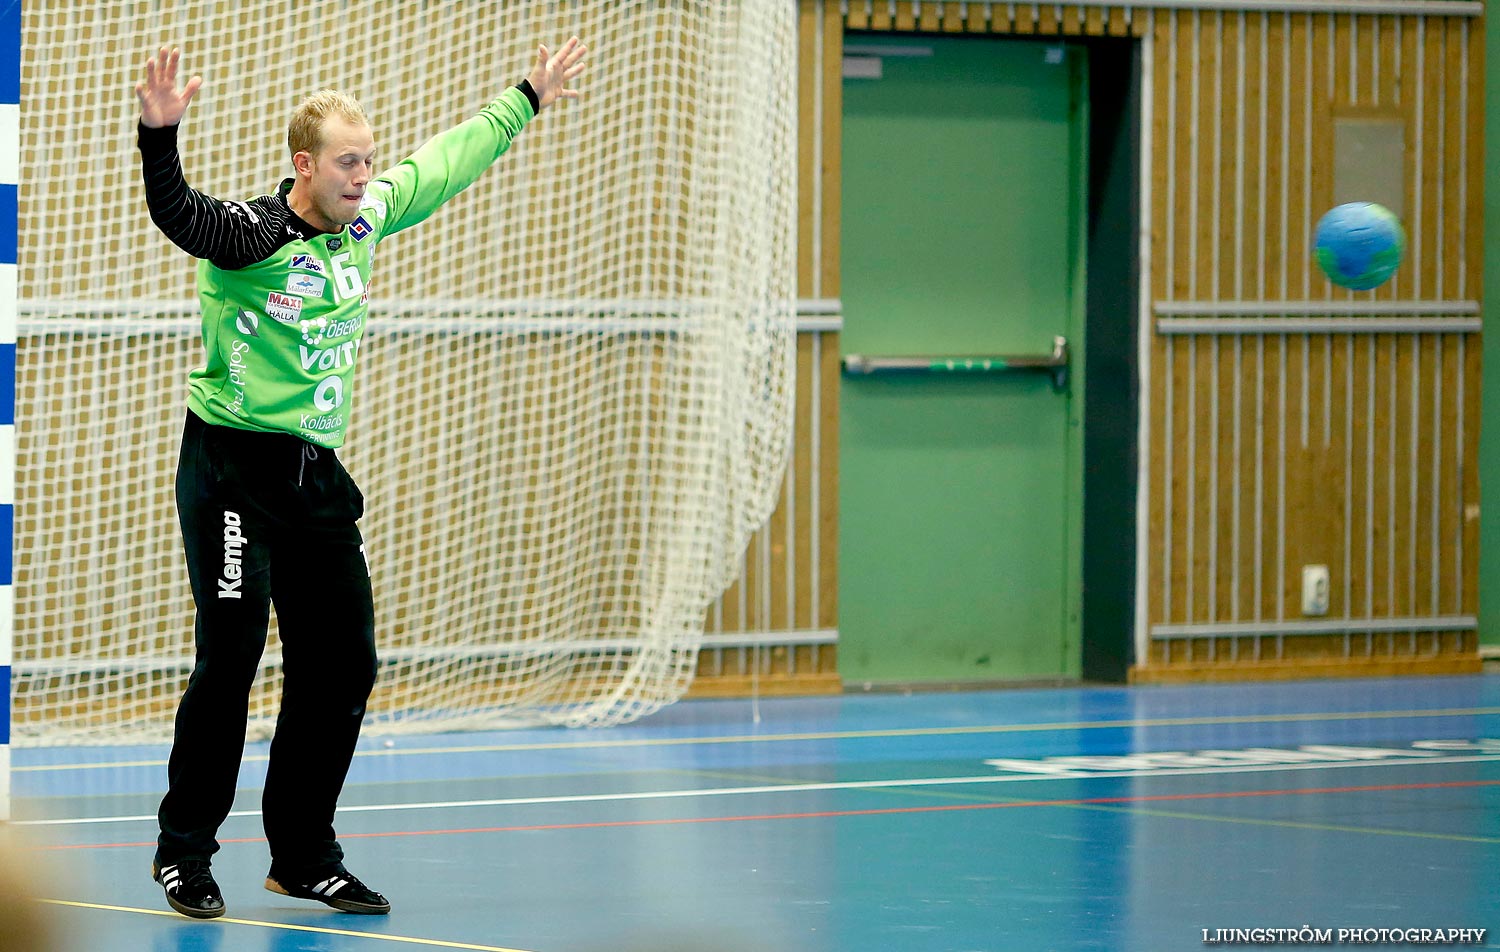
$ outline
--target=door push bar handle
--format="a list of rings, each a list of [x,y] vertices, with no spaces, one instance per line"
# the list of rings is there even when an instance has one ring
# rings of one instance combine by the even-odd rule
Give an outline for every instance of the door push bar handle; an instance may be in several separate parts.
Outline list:
[[[870,356],[851,354],[842,357],[842,369],[846,375],[907,374],[923,374],[960,375],[1005,373],[1021,371],[1045,371],[1051,376],[1054,389],[1060,392],[1066,387],[1069,363],[1069,347],[1065,337],[1055,336],[1051,354],[966,356]]]

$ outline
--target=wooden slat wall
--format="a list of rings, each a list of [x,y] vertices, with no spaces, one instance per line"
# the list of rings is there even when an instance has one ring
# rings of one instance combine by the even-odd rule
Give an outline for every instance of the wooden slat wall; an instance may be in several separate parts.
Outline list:
[[[1211,677],[1222,671],[1459,670],[1477,666],[1475,634],[1463,620],[1475,614],[1476,443],[1480,389],[1478,342],[1474,333],[1420,332],[1152,335],[1148,384],[1150,515],[1146,587],[1150,630],[1136,675]],[[1153,14],[1150,293],[1152,302],[1335,302],[1430,301],[1432,318],[1479,299],[1480,223],[1467,197],[1478,194],[1483,169],[1473,145],[1482,135],[1476,100],[1482,99],[1481,26],[1466,18],[1189,11]],[[1392,115],[1407,122],[1406,261],[1392,282],[1368,294],[1337,290],[1318,273],[1310,251],[1312,227],[1333,201],[1332,116],[1351,113]],[[1327,564],[1332,582],[1327,620],[1301,617],[1301,567]],[[1212,626],[1274,626],[1284,626],[1285,635],[1217,636]],[[1321,620],[1346,630],[1327,636],[1294,635]]]
[[[1483,22],[1472,18],[1151,9],[1118,6],[867,0],[801,0],[800,250],[802,296],[836,299],[840,59],[843,30],[1142,38],[1151,95],[1148,156],[1150,253],[1142,284],[1150,302],[1479,301],[1483,95]],[[1137,632],[1137,679],[1241,677],[1268,674],[1467,669],[1477,665],[1474,631],[1357,630],[1362,619],[1460,619],[1475,614],[1480,348],[1471,333],[1162,334],[1149,327],[1149,357],[1141,397],[1148,430],[1143,629]],[[836,628],[837,334],[823,334],[817,360],[804,334],[793,501],[751,547],[745,575],[715,612],[710,627],[723,633]],[[1407,258],[1394,280],[1373,293],[1334,290],[1312,263],[1310,232],[1332,200],[1332,116],[1362,111],[1403,117],[1408,125]],[[1330,636],[1288,634],[1152,638],[1181,626],[1297,624],[1303,564],[1326,564],[1333,579],[1328,619],[1351,630]],[[782,647],[761,658],[762,691],[815,670],[833,684],[832,650]],[[699,679],[725,684],[754,670],[754,655],[709,652]],[[796,543],[790,582],[785,559],[789,518]],[[804,539],[815,532],[820,545],[815,577]],[[814,514],[804,506],[814,479],[822,507]]]

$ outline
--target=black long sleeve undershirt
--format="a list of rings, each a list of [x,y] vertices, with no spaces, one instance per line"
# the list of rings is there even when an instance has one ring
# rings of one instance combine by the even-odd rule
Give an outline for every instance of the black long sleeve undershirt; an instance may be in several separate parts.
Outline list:
[[[138,143],[142,156],[142,171],[151,220],[175,244],[194,257],[207,259],[224,270],[236,270],[263,260],[289,241],[313,238],[323,233],[292,211],[284,198],[292,180],[284,180],[274,194],[257,197],[247,202],[225,201],[204,194],[188,186],[183,173],[177,143],[178,125],[154,128],[138,124]],[[537,93],[525,78],[516,86],[528,98],[534,114],[540,109]]]
[[[154,128],[138,126],[138,137],[147,202],[152,220],[173,243],[195,257],[208,259],[221,269],[236,270],[265,259],[287,242],[316,236],[321,232],[292,212],[284,199],[284,187],[272,195],[264,195],[244,203],[218,200],[189,187],[183,175],[177,144],[177,126]]]

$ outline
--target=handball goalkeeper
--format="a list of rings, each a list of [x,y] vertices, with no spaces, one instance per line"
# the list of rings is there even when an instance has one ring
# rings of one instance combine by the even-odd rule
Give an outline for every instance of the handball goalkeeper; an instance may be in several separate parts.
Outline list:
[[[171,241],[195,258],[205,359],[189,376],[186,421],[176,479],[176,500],[195,605],[195,665],[179,705],[152,873],[173,910],[198,919],[224,915],[224,901],[210,869],[218,830],[231,809],[245,738],[249,691],[260,668],[273,603],[283,649],[283,696],[270,753],[261,809],[271,860],[265,888],[353,913],[388,914],[390,903],[346,870],[332,822],[377,672],[371,584],[358,525],[364,498],[337,458],[349,419],[355,366],[367,317],[372,253],[382,239],[422,221],[479,177],[537,114],[558,99],[579,96],[566,85],[583,71],[585,49],[574,36],[553,54],[542,46],[529,74],[471,118],[434,138],[378,176],[372,130],[361,105],[348,94],[326,89],[303,100],[291,117],[287,142],[294,171],[273,193],[244,201],[220,201],[188,187],[177,150],[177,127],[202,81],[197,75],[178,87],[179,51],[164,48],[149,58],[135,91],[140,107],[138,138],[150,218]]]

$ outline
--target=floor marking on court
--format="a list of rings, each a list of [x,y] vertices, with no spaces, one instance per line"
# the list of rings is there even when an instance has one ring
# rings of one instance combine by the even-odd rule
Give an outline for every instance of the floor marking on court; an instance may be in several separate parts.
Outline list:
[[[615,740],[580,740],[490,745],[373,749],[359,749],[354,756],[362,758],[454,754],[601,750],[704,745],[773,743],[913,737],[1000,734],[1108,729],[1207,726],[1235,724],[1261,724],[1500,715],[1500,707],[1272,714],[1017,724],[871,730],[733,735]],[[12,773],[158,767],[168,763],[163,759],[57,764],[12,765]],[[244,763],[267,761],[268,753],[244,756]]]
[[[1144,809],[1128,807],[1090,804],[1078,806],[1082,809],[1121,814],[1204,821],[1328,832],[1355,833],[1365,835],[1379,835],[1491,844],[1500,843],[1500,838],[1463,835],[1374,827],[1360,827],[1343,825],[1244,817],[1237,817]]]
[[[714,788],[695,788],[660,791],[497,798],[493,799],[350,805],[337,807],[340,814],[598,802],[612,802],[848,790],[1094,779],[1192,776],[1306,770],[1498,762],[1500,754],[1453,757],[1438,757],[1415,760],[1373,760],[1276,764],[1255,764],[1193,768],[1163,768],[1111,771],[1080,771],[1072,773],[1015,774],[930,778],[911,778],[853,781],[839,781]],[[49,826],[158,821],[155,813],[121,816],[21,820],[11,819],[10,826]],[[228,817],[259,817],[261,810],[230,811]]]
[[[244,925],[272,929],[380,940],[391,942],[453,949],[470,950],[474,952],[527,952],[527,950],[394,935],[381,933],[345,930],[268,921],[241,919],[226,916],[210,920],[201,920],[205,923]],[[174,912],[142,908],[54,899],[39,899],[41,903],[66,907],[168,917],[174,919],[186,921],[184,917]]]
[[[1380,766],[1408,766],[1423,764],[1496,762],[1497,755],[1394,762],[1364,761],[1340,764],[1317,764],[1251,765],[1243,767],[1104,772],[1074,776],[1033,774],[980,777],[937,778],[835,782],[749,787],[498,799],[478,801],[455,801],[339,807],[339,813],[396,811],[591,802],[612,802],[794,792],[812,792],[842,790],[878,790],[924,786],[1112,778],[1160,777]],[[54,826],[156,821],[154,813],[138,816],[8,821],[11,826]],[[1500,786],[1500,780],[1481,780],[1341,788],[1329,788],[1350,791],[1378,791]],[[1140,802],[1177,799],[1198,799],[1264,795],[1259,790],[1208,794],[1196,793],[1152,796],[1141,798],[1103,798],[1075,802]],[[152,844],[148,842],[36,846],[42,850],[135,847]],[[262,837],[224,838],[220,842],[262,842]],[[257,817],[261,811],[232,811],[230,817]],[[341,835],[351,837],[411,834],[353,833]],[[562,827],[544,826],[535,829],[569,828],[611,824],[583,824]],[[861,815],[837,812],[825,814],[792,814],[787,816],[820,815]],[[1021,802],[1065,804],[1076,801],[1023,801]]]
[[[1356,785],[1322,788],[1301,788],[1255,791],[1213,791],[1179,794],[1144,795],[1053,800],[1015,800],[937,805],[801,812],[720,817],[700,817],[545,824],[449,830],[399,831],[348,834],[348,838],[384,838],[408,836],[541,831],[758,821],[783,819],[838,818],[901,814],[1042,807],[1076,807],[1125,806],[1142,803],[1339,794],[1344,793],[1390,792],[1500,786],[1500,780],[1475,780],[1404,784]]]
[[[1175,811],[1144,809],[1131,806],[1084,804],[1074,808],[1114,814],[1194,820],[1320,831],[1396,836],[1483,843],[1500,843],[1500,837],[1482,837],[1374,827],[1360,827],[1285,820],[1190,813]],[[907,788],[888,791],[894,796],[955,800],[967,803],[996,802],[977,794],[940,791],[924,791]]]
[[[810,811],[707,817],[677,817],[646,819],[375,832],[339,834],[341,839],[392,838],[500,833],[538,832],[697,825],[780,820],[846,818],[1029,808],[1123,806],[1146,803],[1242,799],[1358,793],[1403,792],[1500,786],[1500,779],[1402,784],[1361,785],[1316,788],[1298,788],[1251,791],[1210,791],[1193,793],[1039,800],[1021,800],[841,810]],[[136,843],[90,844],[34,847],[40,851],[48,851],[151,846],[155,841]],[[222,839],[220,843],[246,843],[265,842],[263,837]]]

